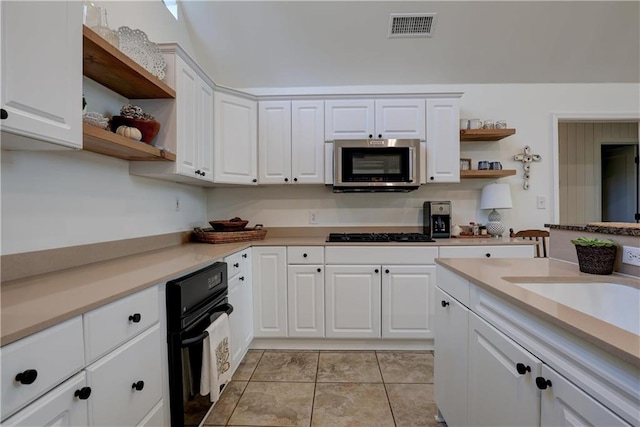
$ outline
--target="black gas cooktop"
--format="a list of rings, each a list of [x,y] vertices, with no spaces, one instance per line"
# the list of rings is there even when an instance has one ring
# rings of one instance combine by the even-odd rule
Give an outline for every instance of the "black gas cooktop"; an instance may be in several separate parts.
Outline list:
[[[343,242],[347,243],[370,242],[378,243],[391,242],[433,242],[435,241],[425,234],[415,233],[330,233],[326,240],[328,242]]]

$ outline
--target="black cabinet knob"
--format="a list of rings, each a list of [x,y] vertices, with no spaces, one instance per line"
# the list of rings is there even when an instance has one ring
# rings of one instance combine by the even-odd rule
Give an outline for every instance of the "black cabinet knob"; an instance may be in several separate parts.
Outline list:
[[[287,182],[288,182],[288,178],[284,178],[284,181]]]
[[[74,396],[80,398],[78,399],[84,400],[88,399],[91,393],[91,388],[89,387],[84,387],[75,391]]]
[[[317,271],[318,273],[321,272],[321,268],[317,268]]]
[[[369,138],[372,139],[373,138],[373,134],[369,134]]]
[[[379,133],[378,138],[382,139],[382,134],[380,134]]]
[[[235,263],[234,262],[233,267],[238,268],[239,268],[239,263]]]
[[[244,281],[246,279],[244,278],[246,277],[243,276],[239,277],[240,282],[241,281]]]
[[[450,305],[451,304],[447,301],[442,300],[441,302],[441,306],[444,308]]]
[[[491,255],[490,253],[486,253],[485,255],[488,259],[489,257],[490,259]]]
[[[527,372],[531,372],[531,367],[522,363],[517,363],[516,366],[517,372],[521,375],[523,375],[527,373]]]
[[[15,380],[19,382],[24,385],[32,384],[36,379],[38,374],[36,369],[28,369],[16,375]]]
[[[0,119],[2,119],[3,120],[8,118],[8,114],[6,110],[4,109],[0,109]]]
[[[379,273],[379,270],[377,269],[374,270],[375,273]]]
[[[140,313],[136,313],[134,314],[129,316],[129,321],[135,323],[139,323],[141,319],[141,315]]]
[[[385,272],[386,273],[388,274],[390,271],[389,269],[386,269]]]
[[[144,381],[140,380],[132,384],[132,389],[138,391],[139,391],[143,390],[144,386]]]
[[[242,254],[242,258],[246,258],[245,259],[247,258],[247,254],[245,253],[246,254]]]
[[[257,179],[253,179],[252,182],[255,183],[257,182]]]
[[[307,258],[308,256],[307,252],[306,254],[305,252],[303,255],[304,258]]]
[[[542,377],[536,377],[536,386],[541,390],[543,390],[547,388],[547,387],[551,387],[552,385],[551,381],[546,379]]]
[[[200,170],[196,170],[195,173],[195,174],[200,175],[201,173],[201,171]]]
[[[434,179],[434,178],[432,175],[429,179],[433,181]]]
[[[201,174],[202,177],[203,175],[203,177],[207,174],[203,171]]]
[[[293,181],[296,182],[299,180],[296,178],[294,178]]]

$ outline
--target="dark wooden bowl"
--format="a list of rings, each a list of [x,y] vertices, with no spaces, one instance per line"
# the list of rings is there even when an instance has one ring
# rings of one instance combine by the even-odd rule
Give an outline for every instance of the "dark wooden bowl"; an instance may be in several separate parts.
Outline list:
[[[120,125],[137,128],[142,133],[142,137],[141,141],[150,144],[160,131],[160,122],[153,120],[132,119],[121,116],[113,116],[111,120],[111,129],[114,133]]]
[[[217,220],[215,221],[209,221],[210,224],[215,231],[236,231],[244,229],[249,222],[244,220],[239,221]]]

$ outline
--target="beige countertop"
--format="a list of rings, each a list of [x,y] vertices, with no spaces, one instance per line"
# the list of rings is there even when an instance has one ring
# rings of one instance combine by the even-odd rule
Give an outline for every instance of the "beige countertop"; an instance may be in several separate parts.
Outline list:
[[[268,237],[264,240],[224,244],[189,243],[128,256],[4,282],[0,286],[0,345],[5,345],[36,332],[148,287],[179,277],[230,254],[251,246],[332,246],[376,246],[370,243],[325,243],[326,236],[295,237],[285,236]],[[439,239],[434,243],[401,243],[395,244],[383,243],[377,245],[430,246],[502,245],[506,244],[531,245],[530,241],[512,241],[508,239],[490,239]]]
[[[538,316],[613,354],[634,365],[640,367],[640,336],[634,334],[564,305],[513,284],[510,280],[534,281],[574,281],[595,282],[610,281],[640,288],[640,283],[637,278],[618,275],[603,276],[581,273],[576,264],[546,258],[527,259],[439,259],[435,262],[466,278],[473,283]]]

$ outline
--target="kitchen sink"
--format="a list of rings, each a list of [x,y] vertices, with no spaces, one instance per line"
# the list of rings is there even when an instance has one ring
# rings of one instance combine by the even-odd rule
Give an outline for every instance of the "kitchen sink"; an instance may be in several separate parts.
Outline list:
[[[630,285],[606,281],[597,281],[593,282],[583,281],[576,282],[562,281],[544,281],[522,280],[522,278],[506,277],[504,279],[522,288],[584,313],[615,326],[640,336],[640,288]]]

